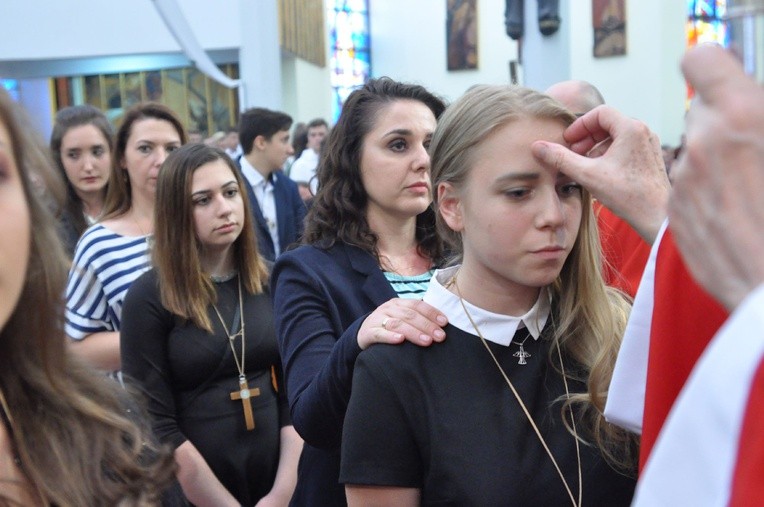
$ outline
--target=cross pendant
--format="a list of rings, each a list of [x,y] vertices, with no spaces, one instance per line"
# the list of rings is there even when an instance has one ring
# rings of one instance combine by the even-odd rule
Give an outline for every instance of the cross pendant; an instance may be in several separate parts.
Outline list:
[[[523,365],[527,364],[526,358],[531,356],[531,354],[526,352],[522,344],[519,344],[519,351],[516,352],[512,355],[519,358],[518,364]]]
[[[251,403],[251,396],[260,396],[260,388],[251,389],[250,391],[246,378],[240,375],[239,380],[239,390],[230,393],[230,400],[241,400],[243,408],[247,430],[254,430],[255,425]]]

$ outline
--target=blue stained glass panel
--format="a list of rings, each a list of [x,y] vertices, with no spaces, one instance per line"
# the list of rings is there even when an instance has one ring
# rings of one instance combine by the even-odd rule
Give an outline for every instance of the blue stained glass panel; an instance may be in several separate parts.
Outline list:
[[[727,27],[725,23],[722,19],[726,12],[726,0],[688,0],[687,4],[688,10],[688,22],[686,31],[687,43],[687,48],[699,43],[712,42],[727,46],[729,41]]]
[[[333,91],[333,122],[337,122],[343,102],[354,88],[364,84],[371,75],[368,0],[336,0],[329,2],[327,17],[330,29],[330,54],[331,84]]]
[[[725,47],[729,47],[729,33],[727,25],[723,19],[726,13],[727,0],[687,0],[686,44],[688,48],[700,43],[713,42]],[[694,91],[688,86],[687,100],[691,99]]]
[[[714,0],[699,0],[695,1],[694,16],[699,17],[715,17],[715,8],[716,6]]]

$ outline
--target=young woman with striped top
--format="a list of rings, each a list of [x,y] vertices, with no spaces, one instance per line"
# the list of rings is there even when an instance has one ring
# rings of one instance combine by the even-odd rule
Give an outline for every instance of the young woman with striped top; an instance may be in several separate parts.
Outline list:
[[[179,118],[168,108],[156,103],[145,103],[136,106],[127,112],[116,137],[111,177],[102,220],[88,229],[77,244],[66,293],[66,333],[72,340],[72,351],[97,367],[107,371],[120,370],[119,334],[122,305],[126,293],[133,281],[149,269],[149,242],[153,229],[154,204],[157,174],[167,155],[181,146],[187,138]]]

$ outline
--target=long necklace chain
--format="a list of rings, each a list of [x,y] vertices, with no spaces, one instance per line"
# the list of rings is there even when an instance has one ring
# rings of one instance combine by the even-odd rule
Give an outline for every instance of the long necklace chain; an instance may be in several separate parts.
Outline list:
[[[131,212],[131,217],[133,221],[138,229],[140,235],[143,236],[147,236],[148,234],[144,232],[144,231],[135,215],[134,209],[132,213]]]
[[[231,348],[240,379],[245,378],[245,333],[243,317],[243,303],[240,274],[237,278],[238,284],[239,312],[239,316],[240,330],[234,334],[231,334],[224,321],[216,305],[212,305],[227,337]],[[241,361],[237,356],[234,344],[235,337],[241,335]]]
[[[578,500],[577,502],[567,481],[562,473],[558,464],[526,406],[510,380],[473,319],[467,308],[458,285],[456,275],[451,280],[455,288],[462,307],[469,321],[496,365],[505,381],[514,395],[535,432],[538,438],[551,460],[562,481],[574,507],[580,507],[582,504],[582,472],[579,442],[572,410],[570,412],[570,418],[573,430],[576,450],[578,469]],[[566,395],[569,399],[569,390],[565,374],[563,361],[559,345],[557,342],[557,349]]]

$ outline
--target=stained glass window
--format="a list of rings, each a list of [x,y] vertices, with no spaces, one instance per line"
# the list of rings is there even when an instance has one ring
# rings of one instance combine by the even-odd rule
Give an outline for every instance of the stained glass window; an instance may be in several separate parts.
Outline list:
[[[722,20],[726,13],[727,4],[727,0],[687,0],[687,7],[686,43],[688,48],[700,43],[714,42],[726,47],[729,45],[729,35],[726,23]],[[692,98],[693,92],[688,84],[687,95],[688,99]]]
[[[342,105],[349,94],[357,87],[363,84],[369,79],[371,72],[368,0],[329,0],[327,11],[327,18],[330,34],[330,64],[332,95],[332,110],[333,122],[337,121]]]
[[[688,0],[687,41],[687,46],[689,47],[699,43],[708,42],[715,42],[720,44],[726,46],[728,42],[728,38],[726,26],[722,19],[726,12],[726,0]]]

